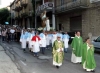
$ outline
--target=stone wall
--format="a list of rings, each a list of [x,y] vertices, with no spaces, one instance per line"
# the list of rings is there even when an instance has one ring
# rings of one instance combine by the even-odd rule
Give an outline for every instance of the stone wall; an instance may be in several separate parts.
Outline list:
[[[93,36],[97,36],[100,35],[100,11],[98,7],[94,8],[90,8],[85,11],[82,12],[82,29],[83,37],[87,37],[88,35],[88,33],[92,33]]]
[[[56,21],[57,23],[56,24],[58,31],[59,29],[59,25],[60,23],[63,24],[64,28],[64,31],[70,31],[70,23],[69,16],[68,18],[66,14],[65,16],[63,15],[61,16],[57,16],[56,19],[57,17]]]

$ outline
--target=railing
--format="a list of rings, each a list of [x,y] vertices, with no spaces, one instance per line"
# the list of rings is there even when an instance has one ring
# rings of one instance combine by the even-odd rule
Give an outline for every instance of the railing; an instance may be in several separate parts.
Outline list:
[[[90,0],[90,3],[100,3],[100,0]]]
[[[52,2],[48,2],[44,3],[44,4],[37,7],[36,12],[37,13],[42,11],[46,9],[52,9],[54,7],[54,3]]]
[[[87,0],[75,0],[77,1],[72,1],[65,3],[62,5],[56,6],[55,8],[57,12],[61,11],[74,9],[79,7],[82,8],[86,8],[87,6]]]
[[[22,0],[21,2],[21,6],[25,8],[26,8],[28,3],[27,0]]]

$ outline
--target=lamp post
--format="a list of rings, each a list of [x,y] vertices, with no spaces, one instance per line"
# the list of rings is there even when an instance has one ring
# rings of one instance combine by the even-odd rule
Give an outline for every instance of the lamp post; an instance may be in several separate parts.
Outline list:
[[[35,16],[35,30],[37,26],[36,27],[37,23],[37,19],[36,16],[37,18],[36,13],[36,0],[35,1],[35,8],[34,6],[35,10],[34,8]]]

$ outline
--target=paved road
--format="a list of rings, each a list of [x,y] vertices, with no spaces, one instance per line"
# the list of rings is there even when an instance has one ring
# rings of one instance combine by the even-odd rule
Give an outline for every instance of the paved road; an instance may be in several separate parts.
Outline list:
[[[0,46],[0,73],[20,73],[20,70],[17,69],[17,67],[14,63],[13,61],[12,63],[12,60],[10,58],[6,53],[2,46]]]
[[[63,65],[59,68],[61,69],[56,69],[52,64],[52,59],[51,48],[50,50],[46,50],[46,54],[44,55],[43,56],[40,52],[39,56],[40,54],[39,58],[34,57],[32,53],[30,53],[27,49],[27,51],[25,54],[21,48],[19,43],[13,42],[8,43],[4,42],[5,43],[1,43],[1,44],[5,49],[6,50],[8,51],[8,54],[17,66],[18,68],[21,72],[22,73],[88,73],[86,72],[82,69],[82,68],[81,64],[74,64],[70,62],[71,54],[71,49],[68,49],[68,53],[65,53],[65,55]],[[96,72],[94,73],[100,73],[100,68],[99,70],[100,66],[100,62],[99,64],[100,60],[100,56],[99,54],[95,54],[95,57],[97,65]],[[91,73],[90,71],[89,73]]]

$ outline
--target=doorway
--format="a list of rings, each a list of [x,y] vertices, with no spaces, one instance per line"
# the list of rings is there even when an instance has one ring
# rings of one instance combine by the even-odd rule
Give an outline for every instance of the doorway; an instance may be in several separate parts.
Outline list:
[[[70,20],[70,30],[71,32],[80,31],[82,34],[82,16],[81,15],[79,16],[71,17]]]

